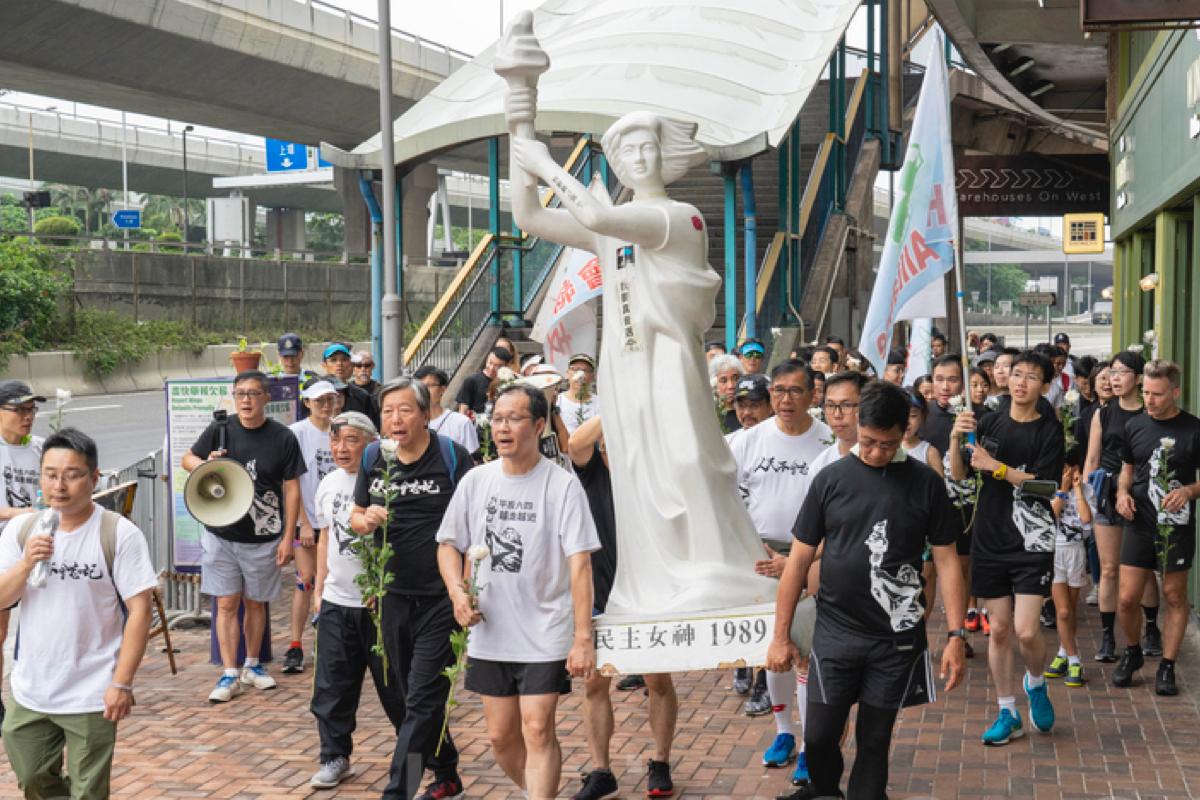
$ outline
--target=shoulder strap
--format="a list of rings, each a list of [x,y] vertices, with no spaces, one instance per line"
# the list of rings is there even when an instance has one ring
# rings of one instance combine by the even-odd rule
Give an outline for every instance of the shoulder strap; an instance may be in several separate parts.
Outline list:
[[[443,462],[447,469],[452,489],[456,488],[457,478],[456,474],[458,461],[457,449],[455,448],[453,440],[438,433],[434,433],[438,442]]]
[[[23,550],[28,539],[32,531],[33,523],[38,515],[34,512],[16,518],[16,530],[17,542],[19,549]]]
[[[114,581],[113,570],[117,545],[117,529],[121,516],[115,512],[108,510],[103,510],[100,526],[100,537],[101,547],[108,573]]]
[[[361,462],[360,469],[364,471],[369,470],[379,453],[379,441],[372,442],[364,449]]]

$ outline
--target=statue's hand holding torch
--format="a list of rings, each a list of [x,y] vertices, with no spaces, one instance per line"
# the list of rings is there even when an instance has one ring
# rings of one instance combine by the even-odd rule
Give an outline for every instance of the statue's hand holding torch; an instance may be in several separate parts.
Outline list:
[[[509,90],[506,105],[506,120],[511,139],[535,139],[534,122],[536,114],[537,83],[539,76],[549,68],[549,59],[533,32],[533,13],[527,10],[519,13],[499,42],[494,62],[494,71],[506,80]],[[526,173],[524,179],[526,187],[532,184],[534,178]]]

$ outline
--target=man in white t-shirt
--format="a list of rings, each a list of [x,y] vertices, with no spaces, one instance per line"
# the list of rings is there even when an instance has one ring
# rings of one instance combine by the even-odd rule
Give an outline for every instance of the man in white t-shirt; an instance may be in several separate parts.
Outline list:
[[[430,413],[429,428],[433,433],[442,435],[460,444],[475,457],[480,448],[478,431],[474,423],[464,414],[445,408],[442,401],[449,383],[449,377],[445,371],[432,366],[426,365],[417,370],[413,376],[428,388],[430,397]]]
[[[91,438],[69,427],[45,440],[40,467],[40,485],[45,500],[58,517],[57,530],[44,536],[42,525],[49,512],[11,524],[0,539],[0,608],[21,602],[20,646],[12,676],[12,702],[2,728],[6,752],[20,788],[31,798],[107,798],[117,723],[129,714],[134,703],[133,680],[146,648],[151,612],[151,593],[157,581],[144,536],[132,523],[100,508],[91,499],[99,479],[97,448]],[[48,578],[39,589],[27,584],[38,562],[48,561]],[[61,768],[65,744],[68,778]]]
[[[25,513],[34,505],[38,490],[39,462],[43,439],[30,435],[39,404],[47,398],[35,394],[27,384],[18,380],[0,381],[0,485],[0,534],[11,518]],[[0,613],[0,689],[3,682],[3,645],[7,638],[10,612],[6,606]],[[4,705],[0,699],[0,723],[4,717]]]
[[[589,678],[596,664],[591,622],[593,595],[591,553],[601,547],[584,491],[578,480],[539,454],[538,443],[549,417],[549,406],[542,391],[516,384],[501,391],[494,406],[492,428],[499,459],[468,472],[453,496],[437,535],[439,568],[461,625],[472,627],[468,648],[466,688],[481,695],[495,759],[511,780],[533,800],[548,800],[556,795],[561,774],[561,750],[554,730],[558,695],[570,691],[570,676]],[[474,598],[463,587],[463,554],[470,554],[475,581],[486,588]]]
[[[832,440],[830,429],[808,413],[812,399],[813,378],[810,368],[801,361],[790,360],[777,365],[771,372],[770,398],[774,416],[736,439],[731,446],[737,464],[739,489],[764,546],[766,557],[755,564],[757,573],[777,578],[782,575],[791,545],[791,531],[812,480],[811,466]],[[790,764],[796,751],[796,739],[791,716],[790,697],[795,685],[803,722],[807,686],[791,672],[779,673],[767,671],[766,682],[770,699],[766,709],[774,713],[778,735],[762,757],[764,766],[777,769]],[[801,751],[792,780],[801,782],[809,780],[806,761]],[[761,713],[753,695],[747,705],[747,713]]]
[[[567,378],[569,382],[569,389],[558,396],[556,403],[562,420],[569,435],[581,424],[599,413],[598,399],[595,392],[595,360],[589,355],[581,353],[572,356],[568,364]]]
[[[386,677],[383,661],[371,648],[377,634],[369,611],[364,605],[356,580],[363,566],[352,545],[359,537],[349,528],[355,489],[364,449],[379,436],[371,419],[358,412],[346,412],[333,418],[329,437],[332,455],[337,468],[322,479],[316,493],[316,524],[321,532],[317,546],[317,566],[313,610],[318,616],[315,674],[310,710],[316,718],[320,740],[319,769],[310,781],[311,788],[331,789],[353,774],[350,764],[357,711],[365,672],[370,671],[380,702],[394,728],[399,729],[405,718],[405,704],[398,680]]]

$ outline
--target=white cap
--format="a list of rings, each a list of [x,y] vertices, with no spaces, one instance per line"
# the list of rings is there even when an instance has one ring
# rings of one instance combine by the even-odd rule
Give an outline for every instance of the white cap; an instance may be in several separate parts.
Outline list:
[[[337,391],[331,383],[327,381],[322,380],[314,382],[301,391],[301,397],[305,399],[315,399],[327,394],[336,393]]]

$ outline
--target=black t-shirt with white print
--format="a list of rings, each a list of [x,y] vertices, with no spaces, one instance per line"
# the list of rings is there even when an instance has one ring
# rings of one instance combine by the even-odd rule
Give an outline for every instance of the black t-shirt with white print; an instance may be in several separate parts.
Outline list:
[[[451,442],[457,454],[456,480],[452,482],[436,434],[431,433],[428,447],[415,463],[405,464],[398,457],[389,463],[392,471],[391,490],[394,494],[390,502],[387,536],[393,552],[386,569],[394,576],[387,590],[395,594],[429,596],[443,595],[446,590],[437,567],[437,543],[435,538],[455,488],[473,464],[470,454],[459,444]],[[384,470],[389,464],[377,449],[372,463],[358,473],[354,501],[356,506],[385,505]]]
[[[813,481],[796,522],[795,535],[800,542],[813,546],[825,543],[817,601],[819,613],[841,627],[866,636],[885,638],[908,636],[923,629],[924,605],[921,559],[927,543],[946,546],[956,541],[949,519],[952,510],[940,478],[929,466],[906,456],[881,468],[868,466],[852,453],[821,471]]]
[[[1057,521],[1049,498],[1019,497],[1020,490],[1007,480],[997,480],[988,473],[983,475],[976,517],[972,554],[998,559],[1042,558],[1053,553],[1057,534]],[[1065,457],[1063,430],[1056,417],[1041,415],[1029,422],[1015,422],[1008,411],[997,411],[981,420],[977,429],[977,442],[1009,469],[1032,474],[1039,480],[1060,481]]]
[[[227,527],[209,529],[214,535],[231,542],[259,544],[277,539],[283,533],[284,513],[283,481],[299,478],[307,470],[298,440],[288,427],[268,417],[262,426],[251,429],[244,428],[237,416],[227,419],[226,455],[244,466],[254,482],[255,494],[250,512],[235,524]],[[195,456],[205,460],[219,445],[219,422],[213,421],[190,449]]]
[[[1183,410],[1169,420],[1156,420],[1148,414],[1135,415],[1125,424],[1120,456],[1123,463],[1133,465],[1135,470],[1134,482],[1131,493],[1135,501],[1136,511],[1133,525],[1140,533],[1157,534],[1161,503],[1166,494],[1156,480],[1160,473],[1160,461],[1162,453],[1166,449],[1168,469],[1174,474],[1170,481],[1171,490],[1193,484],[1197,479],[1197,471],[1200,467],[1200,419]],[[1179,511],[1163,513],[1162,522],[1175,525],[1177,534],[1195,535],[1195,500]],[[1169,448],[1165,448],[1164,439],[1172,440]]]

